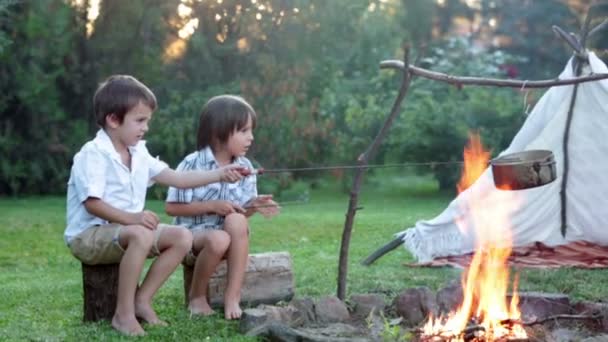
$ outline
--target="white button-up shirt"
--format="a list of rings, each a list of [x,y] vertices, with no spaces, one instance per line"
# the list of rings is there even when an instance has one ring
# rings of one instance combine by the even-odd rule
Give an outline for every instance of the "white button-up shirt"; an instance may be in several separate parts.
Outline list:
[[[153,184],[152,178],[169,166],[167,164],[151,156],[145,146],[145,141],[140,141],[136,146],[128,147],[131,154],[131,169],[124,165],[119,154],[115,149],[107,133],[103,129],[98,131],[96,137],[91,141],[87,142],[75,156],[68,183],[67,200],[67,225],[64,236],[66,243],[86,229],[94,225],[110,223],[89,213],[84,206],[84,202],[88,197],[98,198],[115,208],[132,213],[140,212],[144,209],[147,187]]]
[[[250,175],[243,178],[238,182],[234,183],[219,182],[210,184],[192,189],[178,189],[171,186],[168,191],[166,202],[188,203],[195,202],[217,200],[225,200],[243,206],[249,201],[257,196],[257,179],[255,175]],[[216,160],[210,147],[207,147],[199,151],[194,152],[185,157],[176,169],[177,171],[198,170],[210,171],[220,167]],[[211,214],[186,217],[176,217],[173,223],[192,229],[220,229],[223,227],[224,217],[219,215]],[[244,157],[237,157],[233,163],[252,169],[253,167],[250,161]]]

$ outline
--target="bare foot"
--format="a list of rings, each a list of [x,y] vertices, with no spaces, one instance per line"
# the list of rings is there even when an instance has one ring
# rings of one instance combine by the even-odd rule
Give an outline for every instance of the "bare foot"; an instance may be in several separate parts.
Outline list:
[[[111,325],[115,329],[121,333],[130,336],[143,336],[146,334],[145,332],[135,317],[130,318],[126,319],[119,317],[119,315],[115,314],[112,319]]]
[[[208,316],[214,314],[215,312],[210,306],[206,298],[204,297],[200,297],[202,298],[197,298],[190,300],[188,308],[189,308],[191,315],[195,315]]]
[[[168,323],[159,319],[152,307],[149,303],[145,303],[136,301],[135,306],[135,316],[141,319],[147,323],[151,325],[168,326]]]
[[[225,318],[225,319],[229,320],[233,320],[240,319],[241,315],[242,315],[242,311],[237,300],[234,302],[226,302],[224,306]]]

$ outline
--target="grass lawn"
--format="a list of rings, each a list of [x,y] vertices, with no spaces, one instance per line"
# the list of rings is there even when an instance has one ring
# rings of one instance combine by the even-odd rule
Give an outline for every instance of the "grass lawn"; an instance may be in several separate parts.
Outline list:
[[[108,323],[82,324],[82,279],[79,262],[71,256],[63,241],[63,232],[65,224],[65,197],[45,197],[41,198],[0,199],[0,341],[31,340],[128,340],[111,329]],[[360,204],[365,208],[357,214],[351,243],[348,285],[348,293],[377,292],[385,294],[390,301],[398,291],[409,287],[426,286],[436,289],[442,286],[449,280],[458,278],[460,271],[453,269],[414,269],[403,267],[402,262],[414,260],[404,249],[398,249],[386,255],[370,267],[361,266],[359,262],[378,247],[392,239],[393,234],[413,225],[417,220],[434,217],[446,206],[452,195],[437,193],[427,180],[414,177],[394,177],[375,177],[363,190]],[[303,205],[285,206],[278,217],[268,220],[257,216],[252,219],[251,252],[289,251],[293,258],[296,281],[296,296],[335,295],[340,241],[349,197],[328,181],[311,192],[309,202]],[[226,321],[217,315],[204,319],[190,319],[183,305],[184,300],[180,268],[156,295],[155,307],[160,317],[171,322],[168,328],[145,328],[148,333],[146,340],[253,341],[237,333],[238,323]],[[526,290],[567,293],[576,299],[608,299],[608,292],[604,285],[608,277],[608,271],[564,270],[530,270],[522,272],[520,288]],[[163,213],[163,202],[149,200],[147,208]],[[170,218],[162,213],[163,222],[170,222]]]

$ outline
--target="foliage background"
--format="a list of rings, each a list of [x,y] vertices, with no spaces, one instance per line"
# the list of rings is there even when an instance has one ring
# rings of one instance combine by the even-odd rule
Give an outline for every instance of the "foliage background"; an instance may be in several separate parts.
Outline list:
[[[0,0],[0,195],[63,194],[73,155],[97,131],[92,119],[92,95],[97,85],[110,74],[125,73],[134,75],[156,92],[160,105],[147,138],[150,150],[173,165],[194,148],[196,117],[203,103],[210,97],[221,93],[237,93],[245,97],[259,113],[260,124],[256,132],[256,144],[249,157],[267,168],[351,164],[374,137],[395,96],[399,80],[395,73],[377,70],[380,60],[401,58],[404,41],[413,45],[420,66],[452,74],[495,77],[550,78],[559,73],[571,52],[551,34],[550,25],[558,25],[568,31],[577,31],[589,0],[482,0],[476,1],[454,0],[240,0],[213,1],[209,0],[99,0],[99,15],[92,20],[92,0]],[[468,129],[477,129],[495,154],[504,148],[525,118],[522,92],[470,87],[463,91],[425,80],[416,80],[396,124],[374,163],[445,161],[459,160]],[[458,170],[453,167],[431,169],[441,188],[451,188]],[[271,190],[279,191],[298,178],[309,184],[319,173],[301,173],[273,182]],[[591,46],[604,56],[608,41],[606,34],[594,38]],[[199,26],[186,38],[181,31],[195,18]],[[532,104],[541,95],[535,92],[525,98]],[[180,15],[179,9],[190,9],[189,14]]]

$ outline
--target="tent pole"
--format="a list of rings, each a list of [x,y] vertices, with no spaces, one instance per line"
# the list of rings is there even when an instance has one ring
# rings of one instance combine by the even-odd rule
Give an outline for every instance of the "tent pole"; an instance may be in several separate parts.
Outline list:
[[[574,85],[569,107],[565,129],[562,147],[564,158],[564,168],[561,186],[560,195],[561,213],[560,218],[561,222],[560,229],[561,234],[565,239],[567,228],[567,189],[569,170],[569,139],[570,131],[579,85],[578,83]],[[593,4],[588,11],[585,17],[578,40],[573,34],[569,36],[577,41],[575,45],[581,47],[583,51],[574,49],[573,60],[574,76],[579,77],[582,72],[583,65],[588,62],[588,57],[586,53],[586,45],[589,34],[590,26],[592,15],[592,8],[597,4]]]

